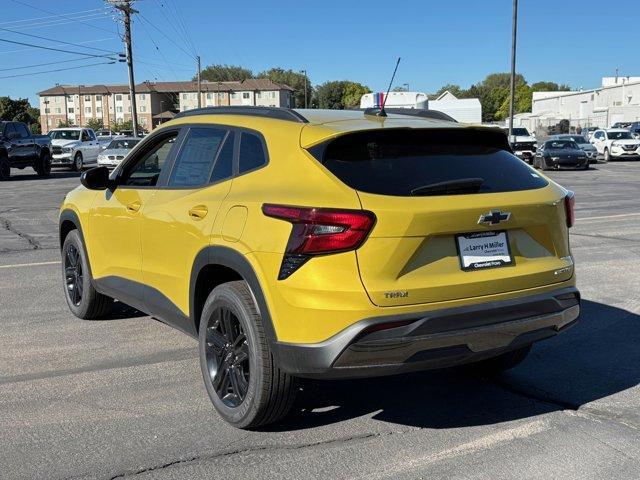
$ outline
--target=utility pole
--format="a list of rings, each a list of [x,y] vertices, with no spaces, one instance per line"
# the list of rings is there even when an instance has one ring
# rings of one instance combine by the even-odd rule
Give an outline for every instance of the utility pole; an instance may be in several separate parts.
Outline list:
[[[196,56],[197,66],[197,82],[198,100],[197,104],[198,108],[201,108],[201,98],[202,94],[201,89],[201,61],[200,56]]]
[[[511,142],[512,137],[514,114],[515,106],[514,102],[515,96],[515,87],[516,65],[516,50],[517,26],[518,0],[513,0],[513,9],[512,32],[511,68],[510,89],[510,107],[509,130],[509,141]]]
[[[122,12],[124,25],[124,40],[126,48],[126,60],[128,68],[131,114],[133,134],[134,138],[138,136],[137,127],[137,107],[135,93],[135,85],[133,65],[133,60],[131,36],[131,13],[139,13],[131,7],[131,2],[135,0],[108,0],[109,3]]]

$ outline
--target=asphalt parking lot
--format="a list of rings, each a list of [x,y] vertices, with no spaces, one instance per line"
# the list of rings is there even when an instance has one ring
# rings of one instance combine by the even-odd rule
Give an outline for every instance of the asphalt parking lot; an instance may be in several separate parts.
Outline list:
[[[291,418],[283,425],[257,432],[238,431],[219,420],[204,390],[194,340],[127,307],[119,308],[108,321],[80,321],[71,315],[64,300],[58,263],[57,210],[65,192],[78,185],[78,174],[56,170],[50,179],[39,179],[29,170],[12,172],[14,178],[0,186],[0,478],[317,478],[415,479],[420,478],[569,478],[573,479],[636,478],[640,477],[640,206],[640,162],[619,162],[597,165],[590,171],[549,172],[552,178],[576,192],[578,219],[571,236],[583,306],[582,322],[564,334],[535,346],[532,355],[519,367],[494,379],[473,378],[453,371],[431,372],[379,379],[308,384]]]

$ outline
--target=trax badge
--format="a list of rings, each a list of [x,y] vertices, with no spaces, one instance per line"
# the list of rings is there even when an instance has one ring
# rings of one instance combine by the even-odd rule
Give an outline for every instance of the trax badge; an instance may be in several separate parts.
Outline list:
[[[481,214],[477,224],[495,225],[503,221],[508,221],[510,217],[511,213],[509,212],[502,212],[498,210],[494,210],[489,213]]]

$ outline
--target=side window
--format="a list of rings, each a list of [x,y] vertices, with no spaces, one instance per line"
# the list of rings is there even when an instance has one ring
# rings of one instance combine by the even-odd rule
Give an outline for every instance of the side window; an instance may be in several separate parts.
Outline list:
[[[168,184],[170,186],[182,187],[199,186],[207,183],[217,153],[225,137],[227,131],[223,129],[198,127],[191,127],[185,138],[172,170]]]
[[[175,142],[178,132],[177,130],[164,135],[153,145],[149,149],[145,149],[145,151],[132,168],[124,175],[124,179],[121,183],[124,185],[135,186],[155,186],[157,182],[163,167]]]
[[[82,135],[81,139],[83,142],[91,140],[90,139],[89,135],[87,131],[87,130],[82,130]]]
[[[233,162],[234,144],[235,136],[234,132],[229,132],[229,133],[215,163],[210,179],[210,183],[218,182],[231,177],[233,174]]]
[[[239,175],[257,168],[267,163],[265,151],[261,139],[256,135],[251,133],[243,132],[241,138],[239,156]]]
[[[92,140],[96,140],[96,137],[94,132],[92,131],[94,130],[89,130],[88,133],[89,139]]]
[[[12,123],[7,123],[5,129],[4,135],[8,138],[12,135],[11,134],[16,132],[14,127]]]
[[[29,132],[26,127],[23,123],[15,123],[14,125],[21,138],[28,138],[29,136]]]

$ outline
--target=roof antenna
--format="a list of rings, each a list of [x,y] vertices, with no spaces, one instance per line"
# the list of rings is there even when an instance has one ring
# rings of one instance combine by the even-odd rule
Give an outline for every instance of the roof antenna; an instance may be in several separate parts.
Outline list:
[[[384,99],[383,97],[383,102],[377,115],[383,117],[387,117],[387,115],[385,109],[385,105],[392,86],[398,67],[402,57],[398,57],[394,70],[393,74],[386,93]]]

